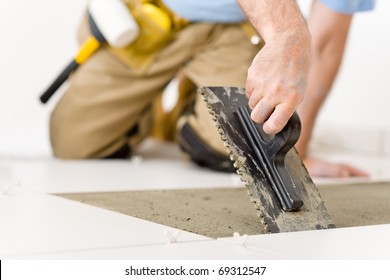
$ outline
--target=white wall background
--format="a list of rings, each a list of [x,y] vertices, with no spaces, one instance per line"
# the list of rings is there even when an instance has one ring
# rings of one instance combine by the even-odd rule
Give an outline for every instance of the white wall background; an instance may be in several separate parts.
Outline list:
[[[354,17],[343,63],[329,99],[327,101],[320,115],[319,124],[360,127],[367,127],[390,130],[390,85],[389,81],[390,51],[390,1],[382,0],[377,0],[376,8],[373,12],[358,13]]]
[[[60,93],[46,105],[41,105],[38,99],[40,94],[70,60],[77,49],[75,34],[77,25],[86,4],[87,0],[50,1],[46,0],[0,0],[0,157],[45,157],[51,154],[48,136],[48,116]],[[345,59],[339,76],[332,93],[321,113],[318,126],[327,125],[362,127],[372,127],[390,130],[390,79],[389,75],[390,59],[390,1],[378,0],[375,12],[357,14],[354,20]],[[311,0],[301,0],[302,8],[307,11]]]
[[[0,134],[0,157],[20,156],[25,157],[47,156],[51,154],[48,136],[48,115],[55,102],[55,98],[47,105],[40,104],[39,97],[42,92],[70,60],[77,49],[75,34],[76,27],[88,0],[68,0],[64,1],[36,0],[32,1],[24,0],[0,0]]]

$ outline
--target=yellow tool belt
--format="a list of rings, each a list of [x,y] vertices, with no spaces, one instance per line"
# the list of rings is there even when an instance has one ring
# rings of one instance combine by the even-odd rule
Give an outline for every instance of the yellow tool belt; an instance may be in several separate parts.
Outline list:
[[[160,49],[172,40],[176,32],[188,25],[188,21],[176,15],[163,4],[161,0],[124,0],[129,9],[140,28],[140,34],[136,40],[128,46],[123,48],[115,48],[110,46],[109,49],[124,62],[136,71],[143,71],[152,62],[159,49]]]
[[[160,0],[144,0],[142,2],[144,3],[148,3],[153,4],[160,8],[161,10],[167,14],[171,21],[171,30],[174,31],[178,31],[188,25],[189,23],[187,20],[177,15],[171,10]]]

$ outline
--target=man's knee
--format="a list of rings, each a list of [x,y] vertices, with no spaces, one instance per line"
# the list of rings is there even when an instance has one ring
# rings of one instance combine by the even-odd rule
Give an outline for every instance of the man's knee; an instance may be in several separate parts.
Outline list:
[[[66,159],[123,159],[131,157],[131,148],[129,144],[125,143],[121,145],[114,145],[110,147],[105,147],[101,148],[97,147],[92,147],[88,145],[83,145],[73,139],[56,140],[52,137],[51,141],[52,145],[52,149],[54,156],[59,158]]]
[[[53,154],[57,157],[65,159],[82,159],[127,158],[131,156],[131,148],[128,140],[125,136],[116,138],[112,137],[112,135],[105,137],[101,134],[94,133],[89,127],[88,125],[67,120],[58,116],[55,111],[54,111],[50,119],[50,140]]]

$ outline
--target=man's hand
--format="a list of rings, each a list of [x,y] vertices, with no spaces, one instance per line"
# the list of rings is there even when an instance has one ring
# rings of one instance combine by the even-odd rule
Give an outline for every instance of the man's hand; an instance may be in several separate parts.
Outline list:
[[[283,54],[285,45],[281,46],[274,46],[270,44],[266,44],[265,46],[255,58],[248,72],[246,88],[246,92],[249,99],[249,107],[253,110],[251,116],[254,121],[258,123],[264,123],[263,130],[269,134],[275,134],[282,130],[292,115],[303,98],[306,86],[308,66],[294,61],[293,58],[289,58],[289,53]],[[310,60],[306,58],[307,64]]]
[[[282,130],[302,100],[306,87],[311,60],[311,43],[309,31],[299,9],[294,0],[277,1],[273,0],[238,0],[249,20],[263,38],[266,43],[263,49],[258,53],[248,71],[246,88],[250,108],[253,109],[251,117],[255,122],[264,123],[264,131],[269,134],[276,134]]]
[[[338,178],[361,177],[368,178],[369,174],[366,172],[355,167],[346,164],[334,163],[313,158],[305,158],[303,160],[304,164],[310,175],[310,176],[315,177]]]

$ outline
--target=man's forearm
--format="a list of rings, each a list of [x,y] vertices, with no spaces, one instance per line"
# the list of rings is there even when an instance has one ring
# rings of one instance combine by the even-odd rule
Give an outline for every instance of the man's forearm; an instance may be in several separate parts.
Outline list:
[[[302,157],[306,157],[308,148],[315,122],[320,110],[330,91],[340,66],[342,60],[347,39],[352,19],[352,15],[338,13],[330,9],[319,1],[314,1],[308,21],[309,30],[312,34],[313,44],[313,64],[311,70],[305,97],[299,108],[302,125],[302,133],[296,147]]]
[[[309,48],[310,44],[310,35],[304,18],[295,0],[285,0],[281,1],[271,0],[237,0],[243,11],[253,26],[259,33],[266,42],[279,42],[287,40],[291,47],[297,47],[298,44],[305,49]]]

